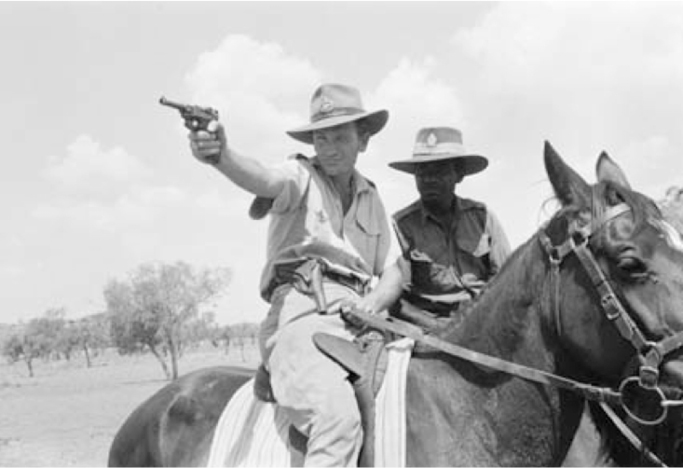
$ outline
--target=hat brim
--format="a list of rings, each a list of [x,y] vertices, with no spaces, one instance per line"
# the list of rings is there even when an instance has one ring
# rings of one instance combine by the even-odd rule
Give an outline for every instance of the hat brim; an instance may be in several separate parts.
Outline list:
[[[373,135],[379,132],[386,125],[388,118],[388,111],[383,110],[367,112],[351,115],[347,115],[332,117],[318,121],[302,127],[285,132],[293,138],[304,143],[309,144],[313,143],[312,131],[333,127],[360,120],[366,120],[370,134]]]
[[[407,160],[397,161],[389,163],[390,167],[407,173],[414,174],[417,166],[435,162],[446,161],[451,160],[455,166],[458,172],[464,176],[475,174],[480,172],[487,168],[488,164],[488,159],[480,155],[459,155],[445,154],[443,155],[438,155],[422,156],[418,158],[414,158]]]

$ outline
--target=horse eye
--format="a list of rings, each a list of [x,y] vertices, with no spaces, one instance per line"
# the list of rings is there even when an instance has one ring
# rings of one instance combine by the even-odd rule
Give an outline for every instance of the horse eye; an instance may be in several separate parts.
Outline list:
[[[617,262],[617,266],[620,271],[624,273],[633,278],[641,278],[645,276],[648,270],[647,265],[643,261],[636,257],[632,256],[621,256]]]

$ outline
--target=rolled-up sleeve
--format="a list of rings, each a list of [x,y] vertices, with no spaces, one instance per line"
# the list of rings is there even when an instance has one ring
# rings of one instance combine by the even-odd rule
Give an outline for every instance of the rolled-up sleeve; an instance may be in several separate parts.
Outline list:
[[[282,190],[274,200],[270,212],[276,214],[281,214],[289,211],[299,206],[300,202],[308,184],[310,179],[310,173],[295,159],[290,159],[285,162],[274,167],[283,177],[286,181]]]

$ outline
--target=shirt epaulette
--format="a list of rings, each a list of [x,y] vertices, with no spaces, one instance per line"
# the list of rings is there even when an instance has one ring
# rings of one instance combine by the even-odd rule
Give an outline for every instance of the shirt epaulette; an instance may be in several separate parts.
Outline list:
[[[458,197],[458,199],[460,206],[463,210],[472,209],[480,209],[485,210],[487,209],[486,205],[482,202],[466,198]]]
[[[420,199],[394,213],[393,218],[398,222],[402,219],[406,217],[417,210],[420,210]]]

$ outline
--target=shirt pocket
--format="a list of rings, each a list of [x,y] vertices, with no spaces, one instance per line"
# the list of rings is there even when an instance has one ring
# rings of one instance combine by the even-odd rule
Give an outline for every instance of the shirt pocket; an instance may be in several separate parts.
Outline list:
[[[378,221],[376,217],[369,217],[365,219],[361,218],[357,218],[356,223],[360,231],[366,236],[371,237],[375,237],[381,235],[381,228]]]
[[[382,231],[381,227],[376,219],[371,217],[361,217],[356,218],[354,225],[353,234],[348,236],[351,242],[368,266],[373,274],[379,274],[379,263],[381,254],[379,251],[381,247],[381,235]]]

